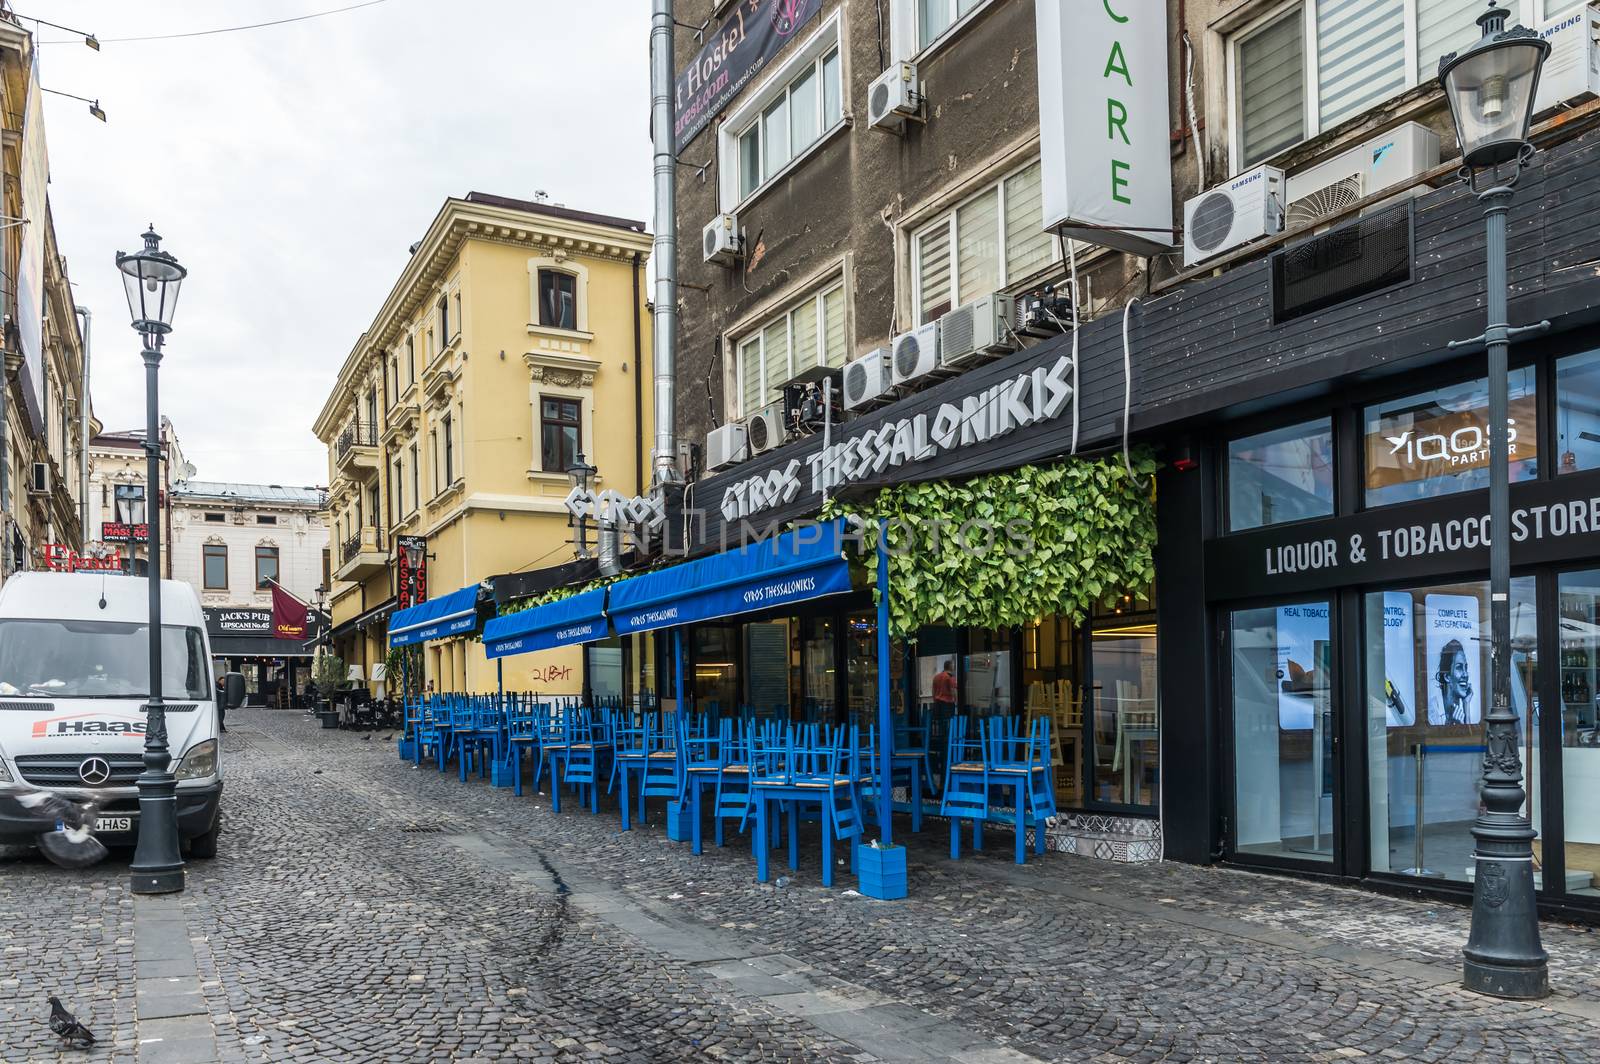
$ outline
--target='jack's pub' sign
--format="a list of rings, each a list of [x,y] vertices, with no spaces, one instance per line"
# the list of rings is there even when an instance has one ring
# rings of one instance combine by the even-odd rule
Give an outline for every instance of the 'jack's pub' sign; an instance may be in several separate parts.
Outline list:
[[[679,154],[776,54],[820,9],[822,0],[737,0],[719,27],[708,29],[704,46],[691,64],[677,75],[674,86],[674,151]]]

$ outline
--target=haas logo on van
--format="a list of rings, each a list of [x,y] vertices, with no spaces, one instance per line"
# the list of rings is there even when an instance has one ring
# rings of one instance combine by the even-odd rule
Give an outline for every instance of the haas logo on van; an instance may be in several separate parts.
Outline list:
[[[143,735],[146,731],[146,722],[142,720],[117,720],[99,719],[96,713],[82,713],[39,720],[32,725],[32,737],[37,738],[68,736],[74,737],[90,735]]]

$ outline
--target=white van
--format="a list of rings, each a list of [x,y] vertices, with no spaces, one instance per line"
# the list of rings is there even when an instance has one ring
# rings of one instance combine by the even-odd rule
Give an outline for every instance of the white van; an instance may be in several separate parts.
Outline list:
[[[148,689],[148,579],[112,573],[17,573],[0,585],[0,780],[18,780],[72,797],[101,799],[95,834],[108,845],[131,844],[136,840],[139,810],[136,780],[142,771]],[[219,744],[218,689],[211,672],[211,656],[200,599],[189,584],[165,579],[162,583],[163,690],[172,768],[176,777],[179,833],[192,857],[214,857],[219,833],[222,780]],[[38,823],[8,820],[0,813],[0,842],[32,842],[39,832]]]

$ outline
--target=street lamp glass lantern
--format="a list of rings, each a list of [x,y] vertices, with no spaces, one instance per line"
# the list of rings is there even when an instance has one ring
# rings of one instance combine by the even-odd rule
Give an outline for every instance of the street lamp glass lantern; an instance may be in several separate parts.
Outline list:
[[[134,253],[117,253],[116,263],[122,276],[133,326],[138,332],[161,337],[170,331],[180,288],[187,272],[172,255],[159,249],[160,237],[151,226],[143,236],[144,248]]]
[[[573,488],[587,492],[591,478],[596,474],[597,469],[585,462],[585,457],[582,452],[578,452],[575,462],[566,471]]]
[[[1465,166],[1471,170],[1517,159],[1528,139],[1540,71],[1551,46],[1536,32],[1521,26],[1505,29],[1507,10],[1491,4],[1477,19],[1483,36],[1468,49],[1441,58],[1439,77],[1450,106]]]

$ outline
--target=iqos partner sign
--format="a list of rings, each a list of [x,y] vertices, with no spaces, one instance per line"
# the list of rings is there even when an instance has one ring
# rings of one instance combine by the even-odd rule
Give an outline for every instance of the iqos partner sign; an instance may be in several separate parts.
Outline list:
[[[1072,398],[1071,358],[1063,355],[1052,364],[1038,366],[955,401],[941,404],[936,411],[888,421],[762,474],[739,481],[726,488],[719,507],[724,520],[731,522],[795,500],[807,485],[814,494],[906,464],[925,461],[938,455],[1003,437],[1017,429],[1058,417]]]
[[[1043,190],[1043,227],[1081,241],[1147,255],[1168,249],[1174,244],[1169,128],[1167,49],[1168,18],[1166,0],[1036,0]]]

